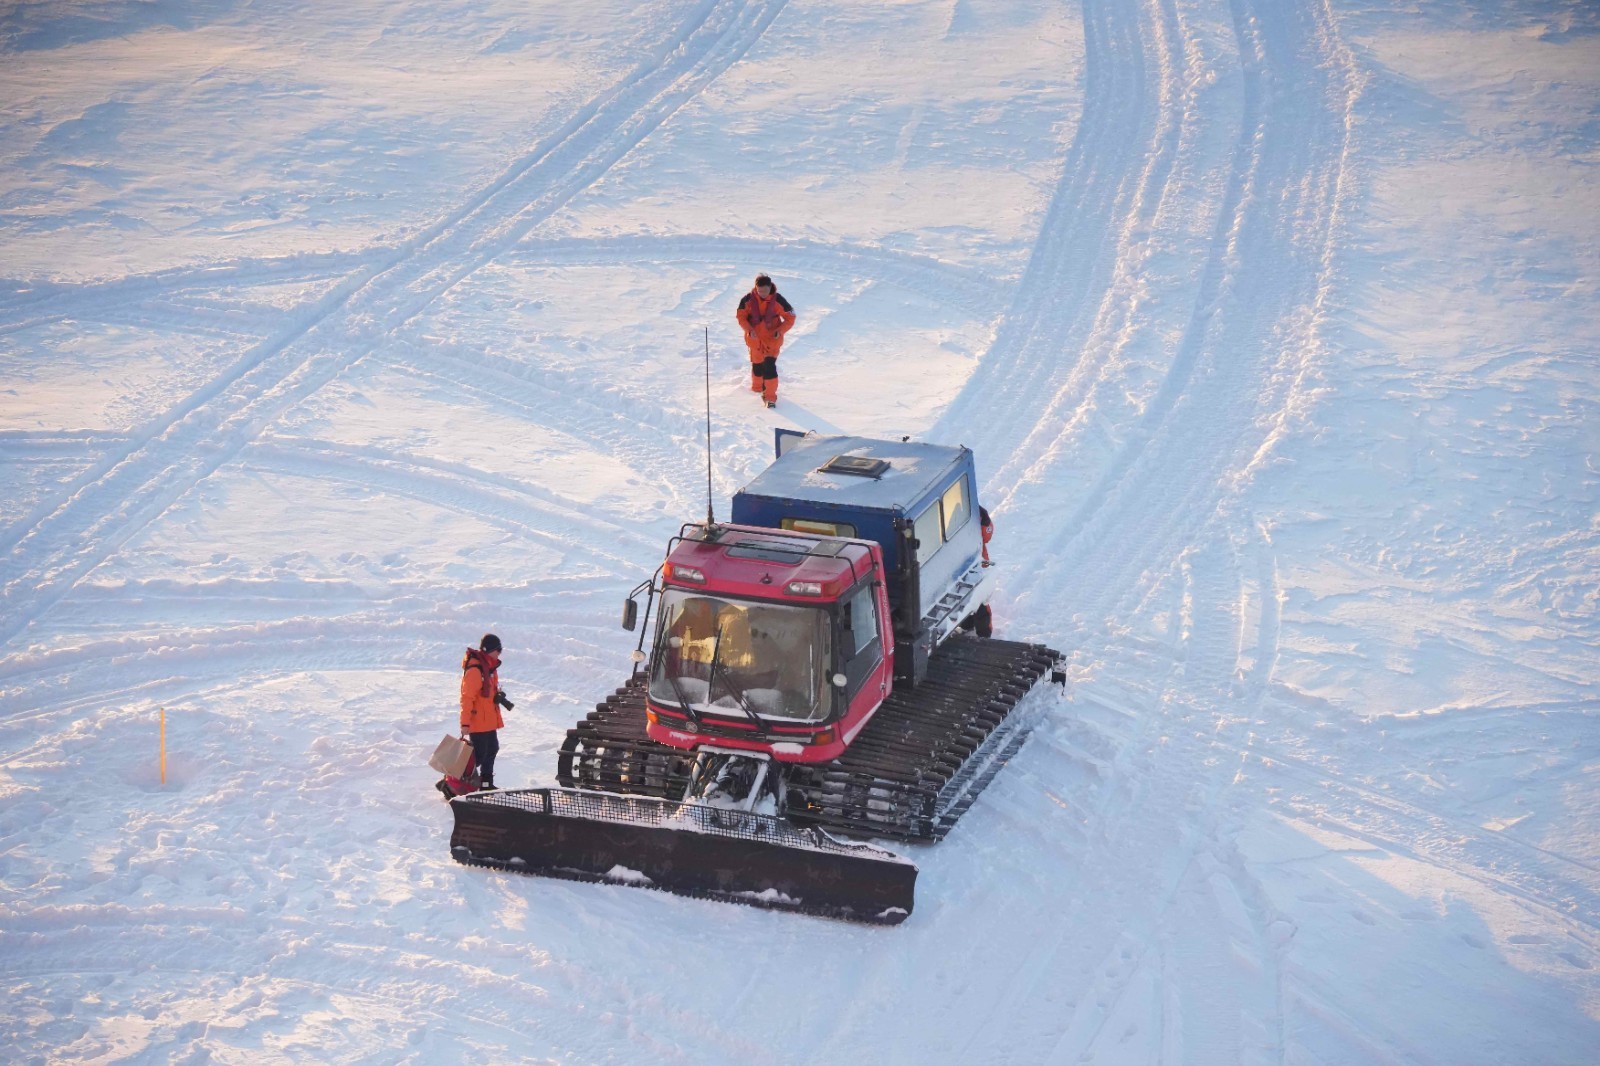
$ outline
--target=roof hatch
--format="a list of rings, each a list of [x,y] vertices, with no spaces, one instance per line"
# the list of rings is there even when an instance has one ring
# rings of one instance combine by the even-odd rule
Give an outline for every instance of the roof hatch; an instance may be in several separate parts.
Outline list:
[[[890,468],[890,463],[887,459],[842,454],[834,457],[817,470],[821,472],[841,474],[878,479]]]

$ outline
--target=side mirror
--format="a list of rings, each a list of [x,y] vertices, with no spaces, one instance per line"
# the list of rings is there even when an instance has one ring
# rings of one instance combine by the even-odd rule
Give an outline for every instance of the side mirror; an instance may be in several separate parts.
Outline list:
[[[836,673],[831,676],[830,680],[833,685],[838,688],[845,688],[849,680],[844,673]]]
[[[638,604],[632,598],[625,600],[621,622],[624,629],[632,632],[636,627],[638,619]]]

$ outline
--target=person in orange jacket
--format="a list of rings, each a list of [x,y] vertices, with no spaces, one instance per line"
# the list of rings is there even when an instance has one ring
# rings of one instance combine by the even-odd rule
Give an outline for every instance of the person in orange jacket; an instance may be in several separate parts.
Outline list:
[[[990,604],[986,603],[960,623],[960,629],[976,633],[978,637],[989,638],[993,636],[993,612]],[[980,506],[979,511],[981,539],[981,565],[986,568],[991,565],[988,546],[994,532],[994,525],[990,515],[986,508]]]
[[[504,724],[499,708],[512,709],[514,705],[499,688],[497,672],[501,660],[502,644],[497,635],[489,633],[483,636],[478,649],[467,648],[462,664],[463,672],[460,696],[460,723],[462,736],[471,742],[480,778],[480,790],[495,790],[493,779],[494,763],[499,748],[498,731]]]
[[[753,289],[741,299],[736,312],[736,318],[744,333],[751,363],[751,390],[760,393],[769,409],[776,406],[778,376],[776,362],[785,335],[794,324],[796,316],[792,306],[776,289],[769,275],[759,274],[755,279]]]

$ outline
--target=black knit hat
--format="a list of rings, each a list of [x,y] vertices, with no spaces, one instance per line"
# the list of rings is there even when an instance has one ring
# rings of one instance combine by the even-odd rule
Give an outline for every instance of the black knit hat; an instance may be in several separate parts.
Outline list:
[[[502,644],[500,638],[496,635],[492,633],[487,633],[482,638],[480,642],[480,650],[487,652],[498,653],[502,650]]]
[[[759,288],[763,286],[770,287],[775,287],[770,276],[763,274],[758,274],[755,279],[754,286]]]

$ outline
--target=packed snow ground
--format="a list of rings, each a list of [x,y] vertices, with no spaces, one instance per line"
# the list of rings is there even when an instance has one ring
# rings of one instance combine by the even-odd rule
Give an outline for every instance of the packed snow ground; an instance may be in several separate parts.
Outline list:
[[[14,3],[0,13],[0,1051],[5,1062],[1592,1063],[1600,1056],[1600,370],[1600,14],[1591,3],[1449,1],[1394,7],[1351,0],[966,0],[174,4]],[[916,914],[888,930],[458,867],[425,755],[453,723],[460,650],[490,628],[508,645],[501,784],[549,784],[562,731],[626,676],[631,641],[614,620],[679,523],[703,515],[703,330],[712,353],[716,502],[766,464],[774,425],[969,444],[998,528],[1001,635],[1046,641],[1070,654],[1074,686],[945,843],[922,850]],[[732,307],[760,269],[798,306],[775,413],[749,396]]]

